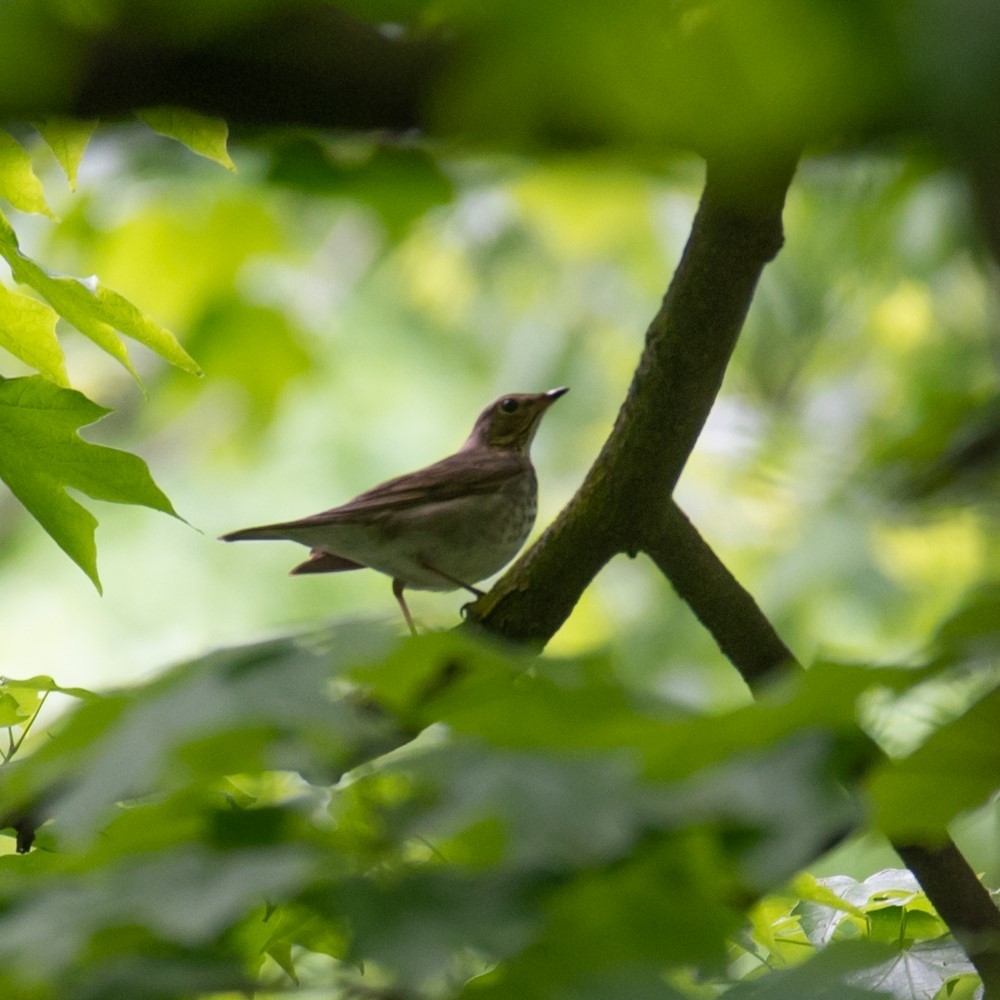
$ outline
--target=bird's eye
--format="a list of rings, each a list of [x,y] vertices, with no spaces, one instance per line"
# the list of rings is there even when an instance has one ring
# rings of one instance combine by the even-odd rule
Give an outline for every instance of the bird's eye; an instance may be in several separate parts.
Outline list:
[[[510,398],[505,398],[500,404],[500,409],[506,413],[512,413],[517,410],[518,406],[517,400]]]

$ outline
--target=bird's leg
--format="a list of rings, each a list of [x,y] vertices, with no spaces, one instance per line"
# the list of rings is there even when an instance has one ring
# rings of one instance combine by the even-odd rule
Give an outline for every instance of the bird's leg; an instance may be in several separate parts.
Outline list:
[[[418,634],[410,612],[404,598],[403,593],[406,584],[402,579],[394,578],[392,585],[393,593],[398,602],[411,633],[414,637]]]
[[[476,598],[480,598],[484,596],[484,592],[442,571],[431,564],[424,557],[418,557],[418,563],[422,568],[434,573],[451,583],[457,588],[464,589],[473,594]]]

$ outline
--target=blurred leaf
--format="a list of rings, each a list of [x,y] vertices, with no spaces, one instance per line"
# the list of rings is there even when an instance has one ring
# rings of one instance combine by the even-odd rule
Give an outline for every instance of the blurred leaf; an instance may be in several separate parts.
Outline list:
[[[456,953],[468,948],[495,959],[515,952],[529,940],[536,920],[531,902],[519,880],[488,875],[471,879],[453,871],[439,870],[382,879],[347,878],[335,886],[326,903],[326,913],[346,917],[351,930],[349,957],[358,962],[373,962],[392,972],[395,980],[417,989],[446,969]]]
[[[608,980],[663,968],[664,964],[715,966],[722,960],[724,939],[737,926],[738,916],[725,901],[729,888],[724,875],[715,868],[697,835],[652,839],[622,862],[604,868],[580,872],[575,878],[554,886],[540,905],[545,924],[528,947],[481,980],[473,980],[462,993],[464,998],[542,1000],[551,996],[590,997],[590,983]],[[592,995],[605,996],[599,988]]]
[[[63,353],[54,329],[59,315],[48,306],[37,300],[8,290],[0,285],[0,345],[53,382],[61,386],[69,386]]]
[[[511,143],[519,148],[577,148],[605,144],[652,149],[669,145],[730,154],[753,149],[757,155],[816,141],[818,135],[843,134],[902,99],[896,49],[882,4],[867,5],[863,12],[820,0],[805,7],[790,1],[660,4],[648,0],[631,4],[611,23],[603,16],[604,8],[594,0],[567,7],[534,5],[524,0],[497,6],[463,2],[449,4],[447,25],[462,32],[462,43],[434,108],[436,125],[458,134]]]
[[[42,214],[54,219],[54,217],[45,200],[42,185],[32,168],[30,157],[9,133],[0,130],[0,197],[6,200],[15,208],[23,212]]]
[[[0,214],[0,255],[6,259],[16,280],[33,288],[62,316],[135,375],[126,350],[115,331],[120,331],[148,347],[174,365],[193,374],[201,374],[200,368],[181,346],[174,335],[158,325],[124,297],[101,284],[96,277],[81,279],[50,275],[39,265],[20,251],[16,235],[7,220]]]
[[[565,661],[550,659],[531,671],[523,654],[505,658],[500,650],[468,641],[464,636],[441,633],[416,637],[383,665],[360,668],[356,677],[396,712],[423,725],[438,721],[501,747],[590,750],[630,747],[645,760],[646,774],[665,780],[685,778],[703,767],[729,760],[735,754],[768,747],[805,730],[844,731],[846,748],[852,745],[863,759],[870,749],[857,731],[859,698],[873,688],[906,689],[924,678],[922,671],[821,662],[764,692],[757,702],[718,716],[694,717],[672,705],[624,688],[606,654]]]
[[[126,452],[87,443],[78,436],[77,429],[94,422],[110,412],[73,390],[60,388],[38,376],[0,381],[0,477],[60,547],[82,568],[100,591],[94,540],[95,518],[65,492],[69,486],[95,499],[145,506],[177,516],[169,500],[154,483],[143,460]]]
[[[180,945],[194,946],[217,935],[245,909],[272,894],[284,893],[303,883],[311,870],[311,858],[301,847],[287,846],[242,851],[212,852],[197,845],[178,845],[172,851],[134,859],[111,868],[41,881],[30,897],[22,899],[17,911],[0,917],[0,953],[7,963],[26,958],[22,950],[37,942],[44,926],[53,934],[48,955],[49,973],[58,975],[81,960],[86,950],[103,951],[101,936],[104,927],[144,927],[153,937]]]
[[[156,132],[179,141],[196,153],[220,164],[230,170],[236,170],[227,150],[228,126],[223,119],[211,117],[183,108],[174,107],[146,108],[137,116]]]
[[[310,136],[297,135],[276,145],[269,170],[269,180],[274,183],[292,186],[311,193],[343,198],[366,205],[377,213],[392,240],[400,240],[413,223],[433,208],[451,201],[455,196],[454,186],[442,169],[438,159],[427,150],[416,146],[382,143],[371,146],[327,145]]]
[[[0,695],[0,728],[12,727],[25,721],[30,717],[30,713],[24,711],[18,701],[9,692],[3,691]]]
[[[756,980],[737,984],[724,995],[735,1000],[787,1000],[793,996],[797,1000],[883,1000],[896,995],[869,979],[867,972],[878,963],[886,961],[891,949],[866,942],[841,942],[819,952],[811,959],[792,969],[774,971]]]
[[[969,594],[958,609],[940,626],[932,642],[932,651],[937,662],[943,666],[950,666],[957,663],[986,665],[996,663],[1000,654],[1000,582],[986,582]]]
[[[22,680],[4,676],[0,677],[0,685],[15,690],[35,692],[57,692],[73,697],[84,699],[90,699],[99,697],[95,693],[80,687],[65,687],[57,684],[52,678],[45,675],[39,675]]]
[[[113,803],[159,788],[263,769],[294,770],[328,779],[353,760],[383,748],[394,732],[390,721],[327,691],[333,677],[348,665],[375,657],[389,639],[386,633],[371,628],[341,629],[322,647],[310,636],[226,650],[180,667],[136,691],[84,702],[60,724],[58,738],[38,747],[23,769],[7,777],[6,800],[26,801],[67,778],[56,811],[65,824],[65,835],[79,840],[91,837]]]
[[[414,800],[398,809],[391,832],[402,841],[415,835],[434,843],[446,842],[440,849],[451,857],[447,841],[487,820],[497,823],[503,850],[490,866],[497,870],[555,870],[599,863],[625,854],[643,829],[654,822],[656,795],[652,787],[642,787],[632,754],[625,750],[615,754],[565,757],[479,748],[465,741],[427,750],[397,762],[389,761],[376,775],[406,774]],[[577,822],[579,815],[588,816],[585,826]]]
[[[95,121],[86,121],[68,118],[48,118],[36,123],[36,128],[52,150],[67,177],[71,190],[76,190],[78,168],[88,144],[99,123]]]
[[[281,397],[294,378],[310,370],[313,358],[304,345],[302,333],[290,321],[286,313],[231,297],[223,297],[211,305],[189,331],[189,345],[200,360],[208,377],[216,380],[229,379],[244,389],[256,423],[263,425],[269,422]],[[191,386],[189,392],[195,392],[198,388]]]
[[[872,774],[869,785],[874,801],[879,829],[900,842],[940,842],[946,833],[948,823],[960,812],[977,806],[994,792],[1000,784],[1000,743],[995,737],[1000,730],[1000,691],[995,691],[957,719],[941,727],[917,751],[902,759],[885,763]]]

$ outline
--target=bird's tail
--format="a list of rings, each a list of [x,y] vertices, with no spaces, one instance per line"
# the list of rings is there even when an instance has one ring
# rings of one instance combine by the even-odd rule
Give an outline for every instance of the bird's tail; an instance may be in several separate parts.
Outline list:
[[[220,540],[228,542],[247,540],[294,540],[286,525],[280,524],[272,524],[238,530],[221,536]]]

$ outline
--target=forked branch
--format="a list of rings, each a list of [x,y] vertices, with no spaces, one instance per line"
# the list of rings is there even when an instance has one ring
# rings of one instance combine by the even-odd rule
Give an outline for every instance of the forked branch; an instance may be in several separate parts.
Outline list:
[[[751,180],[710,165],[703,196],[685,251],[661,307],[648,329],[642,357],[613,430],[577,494],[539,541],[504,576],[490,592],[470,607],[470,617],[482,628],[506,638],[543,646],[564,622],[593,578],[614,554],[647,552],[753,690],[781,670],[800,667],[765,615],[672,500],[672,492],[714,402],[762,270],[782,246],[781,211],[794,166],[788,162]],[[991,999],[1000,992],[1000,911],[956,846],[950,841],[938,848],[898,845],[897,850],[973,962]]]
[[[649,327],[641,359],[610,436],[575,497],[539,541],[505,575],[489,593],[470,607],[470,617],[488,631],[516,640],[543,646],[566,620],[587,585],[612,556],[624,552],[635,554],[655,528],[714,402],[763,269],[782,245],[781,211],[795,163],[784,161],[752,174],[709,165],[702,199],[684,253],[660,308]]]

